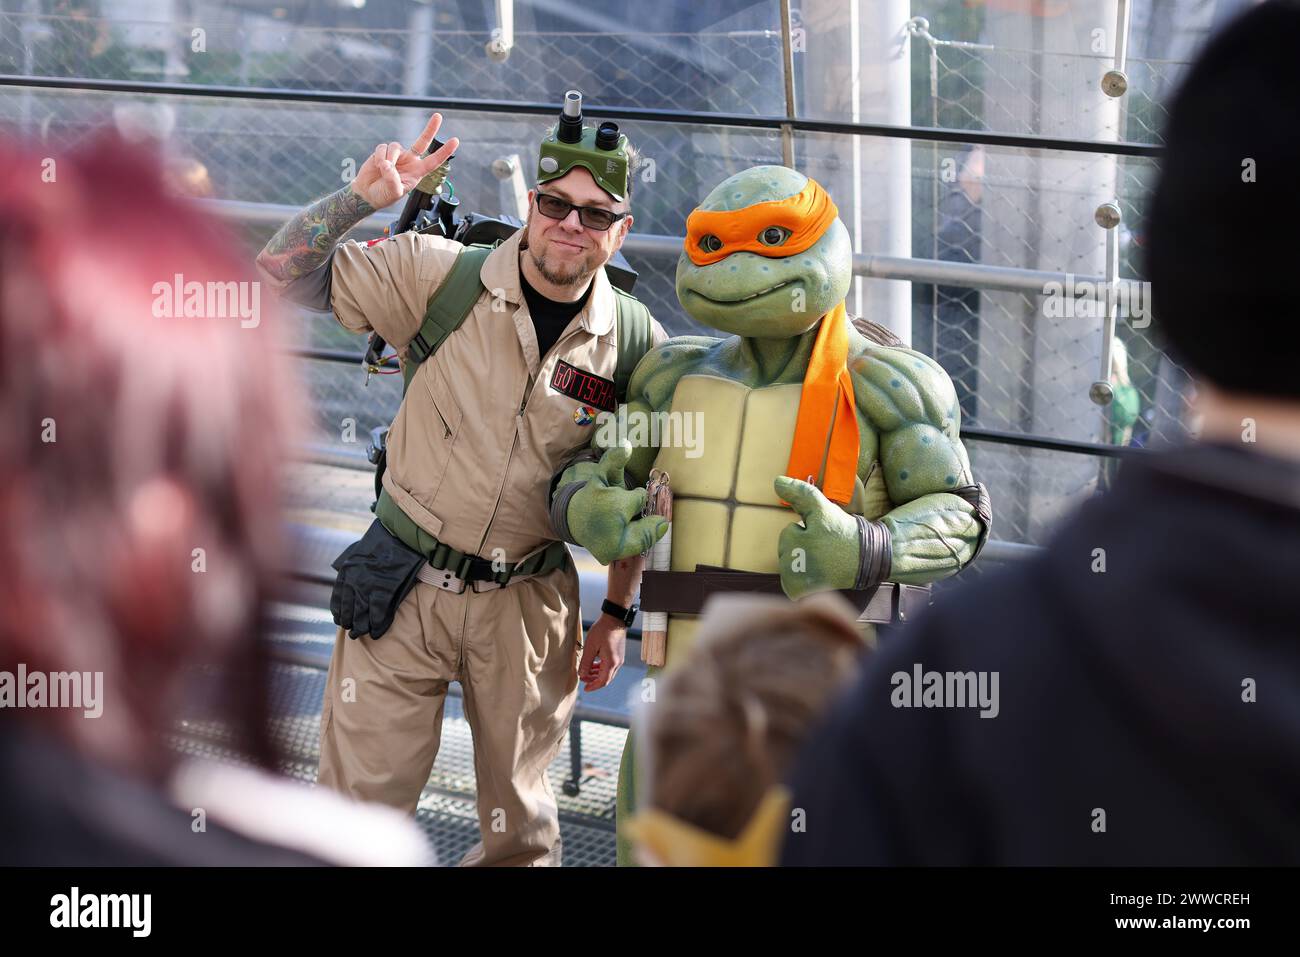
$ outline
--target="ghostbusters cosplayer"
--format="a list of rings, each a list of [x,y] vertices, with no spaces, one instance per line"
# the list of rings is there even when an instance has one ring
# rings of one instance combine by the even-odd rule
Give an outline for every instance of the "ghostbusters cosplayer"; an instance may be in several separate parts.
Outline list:
[[[865,632],[875,624],[908,619],[928,603],[928,583],[955,574],[974,559],[990,531],[991,513],[987,491],[974,480],[959,434],[960,412],[952,383],[938,363],[904,345],[883,327],[847,317],[843,301],[852,280],[852,246],[832,200],[816,181],[786,167],[762,166],[740,172],[715,187],[687,220],[687,235],[675,278],[678,298],[693,318],[730,336],[673,338],[647,354],[630,380],[627,417],[696,416],[701,434],[696,448],[624,442],[595,464],[577,463],[557,482],[556,499],[567,501],[568,531],[598,557],[621,554],[625,539],[663,534],[641,519],[628,525],[623,480],[643,484],[653,470],[669,476],[673,499],[669,570],[646,572],[641,594],[641,610],[668,614],[664,668],[678,667],[690,651],[705,600],[715,592],[771,592],[792,598],[837,589],[851,601]],[[619,781],[619,863],[630,863],[625,827],[637,795],[633,739],[629,734]]]
[[[590,691],[606,685],[622,660],[627,622],[602,613],[583,643],[577,571],[547,511],[553,478],[590,445],[597,411],[612,409],[623,308],[602,267],[620,247],[632,223],[627,198],[632,173],[626,139],[563,120],[543,141],[525,228],[490,250],[411,231],[369,244],[339,241],[356,222],[397,201],[456,151],[456,138],[425,156],[442,120],[437,113],[413,145],[380,144],[347,187],[300,213],[273,237],[257,260],[263,272],[297,302],[333,312],[345,329],[376,332],[398,350],[409,385],[389,433],[376,521],[363,538],[339,557],[332,606],[339,627],[322,708],[319,783],[354,797],[413,811],[435,761],[448,682],[459,681],[473,738],[481,839],[460,862],[464,865],[559,865],[561,852],[557,805],[546,776],[571,719],[580,675]],[[438,335],[429,334],[439,290],[470,254],[480,282],[472,307]],[[632,606],[641,566],[635,559],[611,564],[607,606]],[[642,351],[667,337],[638,303]]]

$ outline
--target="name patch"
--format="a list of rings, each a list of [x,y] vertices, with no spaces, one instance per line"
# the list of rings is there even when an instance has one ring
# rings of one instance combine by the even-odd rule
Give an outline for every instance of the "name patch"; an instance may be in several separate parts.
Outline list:
[[[550,387],[567,396],[605,411],[614,412],[617,406],[613,381],[573,367],[563,360],[558,360],[550,381]]]

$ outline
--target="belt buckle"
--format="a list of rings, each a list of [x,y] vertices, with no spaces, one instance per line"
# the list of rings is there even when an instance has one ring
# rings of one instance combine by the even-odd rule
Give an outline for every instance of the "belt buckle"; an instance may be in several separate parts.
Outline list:
[[[476,594],[491,590],[496,590],[505,586],[495,580],[494,576],[497,570],[495,561],[490,560],[475,556],[470,561],[467,571],[469,585]]]

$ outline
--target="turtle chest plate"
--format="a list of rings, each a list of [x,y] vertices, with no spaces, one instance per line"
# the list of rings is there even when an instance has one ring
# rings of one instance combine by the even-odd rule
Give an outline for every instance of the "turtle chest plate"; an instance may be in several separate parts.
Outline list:
[[[672,570],[693,571],[697,563],[758,572],[779,572],[777,549],[778,534],[798,515],[781,504],[773,488],[773,480],[784,473],[788,463],[802,388],[798,383],[751,388],[735,381],[712,375],[686,375],[677,383],[655,466],[669,473],[674,496]]]

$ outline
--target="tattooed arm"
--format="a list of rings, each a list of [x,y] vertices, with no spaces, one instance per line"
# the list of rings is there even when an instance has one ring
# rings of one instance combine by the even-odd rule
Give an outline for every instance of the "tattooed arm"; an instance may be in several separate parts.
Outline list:
[[[328,268],[324,269],[335,247],[349,230],[369,215],[398,201],[429,172],[446,162],[459,146],[459,139],[453,138],[427,158],[423,156],[441,125],[442,115],[436,112],[410,148],[406,149],[396,142],[378,145],[348,186],[320,200],[294,217],[272,237],[257,258],[258,267],[267,278],[282,289],[315,273],[318,281],[305,284],[327,290],[323,308],[328,309]]]
[[[374,212],[374,208],[349,185],[318,201],[296,215],[271,238],[257,258],[257,264],[268,278],[279,284],[286,284],[302,278],[326,263],[338,242],[360,221]]]

